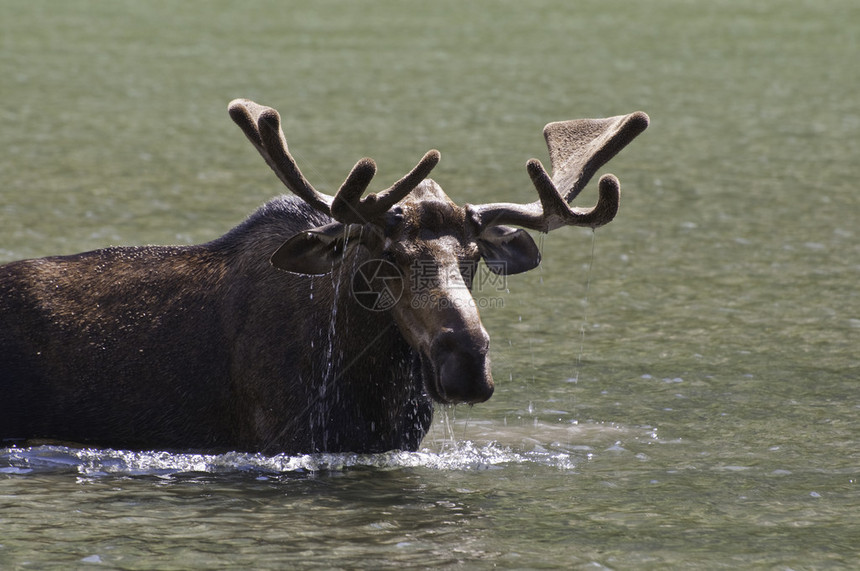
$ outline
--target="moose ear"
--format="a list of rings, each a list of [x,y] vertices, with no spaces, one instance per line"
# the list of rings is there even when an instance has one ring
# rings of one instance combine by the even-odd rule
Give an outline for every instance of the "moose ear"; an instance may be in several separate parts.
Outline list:
[[[342,260],[346,249],[350,249],[362,242],[362,225],[333,223],[324,226],[302,231],[290,238],[274,252],[270,259],[271,264],[278,269],[295,273],[309,275],[322,275],[330,272],[334,266]]]
[[[541,254],[533,239],[525,230],[504,226],[492,226],[484,230],[479,236],[477,241],[480,252],[489,270],[500,275],[508,275],[528,271],[538,266],[541,260]]]

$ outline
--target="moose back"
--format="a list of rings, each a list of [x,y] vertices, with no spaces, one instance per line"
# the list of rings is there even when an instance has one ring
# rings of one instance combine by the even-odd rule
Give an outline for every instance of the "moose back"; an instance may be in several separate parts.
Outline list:
[[[274,198],[225,235],[209,243],[192,246],[113,247],[79,254],[20,261],[0,266],[0,441],[8,445],[46,439],[130,449],[239,450],[294,453],[417,449],[432,420],[433,403],[480,403],[493,395],[488,336],[471,295],[472,279],[480,259],[496,274],[527,272],[541,263],[538,248],[525,229],[547,232],[566,225],[596,227],[610,222],[617,211],[621,186],[612,174],[600,178],[598,205],[587,210],[568,206],[597,170],[648,126],[648,116],[640,112],[606,119],[565,121],[547,125],[544,132],[550,153],[552,177],[535,158],[526,165],[539,199],[529,204],[497,203],[457,206],[428,175],[441,157],[430,150],[411,172],[382,192],[363,196],[376,171],[372,159],[359,160],[334,197],[318,192],[305,178],[290,155],[277,112],[244,99],[230,102],[230,115],[293,195]],[[420,266],[420,284],[408,277]]]

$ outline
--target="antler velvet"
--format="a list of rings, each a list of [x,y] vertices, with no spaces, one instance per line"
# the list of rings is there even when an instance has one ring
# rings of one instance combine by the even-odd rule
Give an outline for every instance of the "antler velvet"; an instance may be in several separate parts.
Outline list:
[[[332,197],[316,190],[302,174],[290,153],[281,126],[280,116],[276,110],[245,99],[236,99],[229,104],[228,109],[230,115],[282,182],[299,197],[316,209],[330,215],[338,221],[346,224],[378,221],[389,208],[407,196],[430,172],[440,160],[440,153],[435,150],[429,151],[409,173],[390,187],[378,193],[362,197],[376,172],[376,165],[371,158],[360,159],[353,168],[336,195]]]
[[[567,225],[597,227],[606,224],[614,218],[620,201],[620,183],[614,175],[604,175],[599,182],[599,196],[597,205],[591,209],[573,208],[567,206],[581,191],[599,168],[605,164],[647,127],[650,121],[646,113],[640,111],[628,115],[599,119],[584,119],[551,123],[543,129],[549,151],[553,174],[551,178],[539,160],[531,159],[527,164],[527,170],[538,194],[539,200],[529,204],[497,203],[469,206],[471,216],[481,228],[509,224],[546,232]]]
[[[603,226],[614,218],[620,202],[620,183],[614,175],[608,174],[600,178],[598,201],[593,208],[570,207],[569,203],[574,200],[597,171],[645,129],[649,123],[649,116],[641,111],[626,115],[600,119],[583,119],[550,123],[543,130],[549,152],[553,175],[549,175],[539,160],[531,159],[527,164],[527,170],[538,194],[538,200],[529,204],[495,203],[467,206],[470,217],[481,229],[501,225],[513,225],[545,232],[567,225],[591,227]],[[376,165],[372,159],[365,158],[358,161],[334,197],[318,192],[302,174],[289,152],[277,111],[246,99],[236,99],[229,104],[229,114],[285,185],[314,208],[331,216],[343,224],[374,222],[378,223],[392,206],[407,196],[432,170],[440,160],[440,152],[430,150],[409,173],[390,187],[378,193],[362,197],[376,173]]]
[[[345,223],[363,223],[376,219],[405,197],[426,178],[442,157],[436,149],[427,152],[418,164],[406,175],[386,190],[361,198],[376,171],[376,164],[370,159],[364,159],[357,163],[335,197],[330,209],[334,218]]]
[[[228,111],[231,117],[240,128],[283,183],[293,192],[317,210],[330,214],[330,206],[333,198],[315,190],[302,174],[289,152],[286,141],[281,128],[280,117],[276,110],[245,99],[236,99],[229,104]]]

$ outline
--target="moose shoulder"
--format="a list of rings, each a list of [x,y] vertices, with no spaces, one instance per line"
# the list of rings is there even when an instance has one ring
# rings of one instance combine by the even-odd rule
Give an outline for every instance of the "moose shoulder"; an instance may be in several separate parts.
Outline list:
[[[317,192],[301,174],[287,147],[276,110],[238,99],[229,105],[230,115],[294,196],[272,199],[234,229],[210,243],[185,247],[114,247],[75,255],[20,261],[0,266],[0,440],[7,443],[52,439],[119,448],[225,450],[301,453],[324,451],[376,452],[392,449],[416,450],[431,422],[433,403],[479,403],[493,395],[488,336],[471,296],[471,280],[480,258],[497,274],[524,272],[540,264],[539,251],[524,228],[545,232],[567,225],[596,227],[608,223],[617,211],[621,187],[612,174],[600,178],[598,205],[587,210],[568,206],[598,169],[648,126],[648,116],[641,112],[612,118],[551,123],[544,130],[552,165],[552,177],[535,158],[526,165],[540,199],[530,204],[497,203],[457,207],[428,175],[439,159],[439,152],[429,151],[412,171],[383,192],[363,196],[376,171],[370,158],[358,162],[334,197]],[[420,266],[421,280],[409,279]]]

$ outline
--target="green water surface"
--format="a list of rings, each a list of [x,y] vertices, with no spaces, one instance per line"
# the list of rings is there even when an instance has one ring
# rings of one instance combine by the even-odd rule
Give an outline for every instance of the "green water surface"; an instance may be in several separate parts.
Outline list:
[[[280,109],[290,148],[314,186],[333,193],[357,159],[371,155],[380,167],[373,189],[390,185],[432,147],[444,157],[432,175],[457,203],[534,200],[524,161],[547,156],[540,130],[549,121],[647,111],[652,126],[607,167],[622,180],[622,206],[616,221],[600,230],[563,229],[539,238],[544,262],[536,271],[508,278],[503,291],[481,292],[504,302],[481,312],[492,341],[496,394],[485,404],[442,412],[425,446],[441,459],[453,440],[511,454],[506,461],[374,463],[322,470],[203,472],[197,470],[88,473],[76,459],[65,469],[0,472],[0,568],[363,568],[396,567],[845,569],[856,565],[860,527],[860,422],[860,205],[858,193],[860,122],[860,5],[855,0],[742,0],[389,2],[0,1],[0,16],[0,261],[81,251],[115,244],[202,243],[225,232],[282,188],[225,113],[228,100],[245,96]],[[588,206],[597,199],[593,184],[576,202]]]

